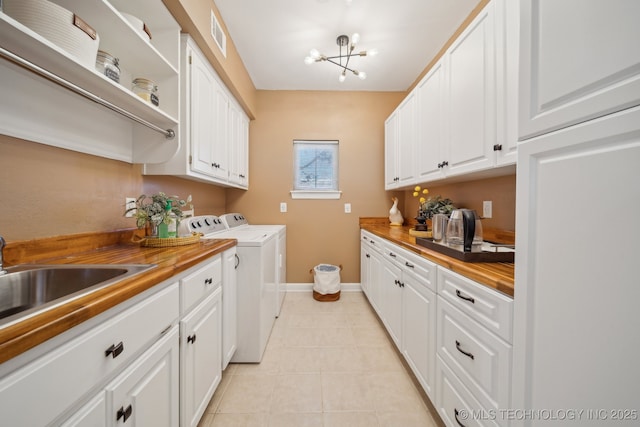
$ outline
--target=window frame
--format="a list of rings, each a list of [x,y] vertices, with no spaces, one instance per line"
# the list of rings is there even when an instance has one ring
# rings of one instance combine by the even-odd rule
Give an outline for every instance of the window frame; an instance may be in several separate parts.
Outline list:
[[[293,165],[293,189],[290,193],[293,199],[339,199],[341,195],[339,188],[339,140],[293,140],[293,156],[294,160]],[[313,145],[320,145],[335,146],[333,153],[332,164],[333,167],[332,188],[328,189],[316,188],[299,188],[298,181],[299,177],[298,172],[299,159],[298,158],[299,150],[305,146],[311,146]]]

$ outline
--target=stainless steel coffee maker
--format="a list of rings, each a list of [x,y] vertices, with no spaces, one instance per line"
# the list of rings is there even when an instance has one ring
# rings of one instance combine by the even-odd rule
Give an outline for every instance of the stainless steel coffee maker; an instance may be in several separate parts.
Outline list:
[[[457,209],[452,211],[451,216],[448,221],[446,232],[446,244],[453,249],[465,252],[481,252],[482,248],[483,234],[481,221],[475,210],[465,209]]]

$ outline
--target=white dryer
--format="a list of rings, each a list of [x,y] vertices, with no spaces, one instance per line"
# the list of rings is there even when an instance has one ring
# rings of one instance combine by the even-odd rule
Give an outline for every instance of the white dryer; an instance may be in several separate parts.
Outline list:
[[[229,213],[219,216],[223,223],[230,230],[258,230],[277,234],[276,261],[276,278],[277,296],[275,317],[279,317],[286,293],[286,225],[249,224],[245,216],[239,213]]]
[[[229,238],[237,240],[237,254],[238,258],[237,275],[237,305],[235,309],[237,325],[237,349],[230,362],[241,363],[257,363],[261,361],[272,329],[275,322],[275,315],[277,298],[276,271],[275,267],[277,258],[276,254],[277,234],[255,229],[242,228],[234,229],[227,229],[219,217],[210,215],[192,217],[187,219],[187,229],[191,232],[201,233],[205,239],[224,239]],[[224,312],[224,285],[223,283],[223,310]],[[223,319],[227,316],[223,313]]]

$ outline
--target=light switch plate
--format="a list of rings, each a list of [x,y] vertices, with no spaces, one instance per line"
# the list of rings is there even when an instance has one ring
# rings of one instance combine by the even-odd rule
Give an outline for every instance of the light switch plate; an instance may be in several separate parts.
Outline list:
[[[285,202],[281,202],[280,205],[280,212],[282,213],[286,213],[287,211],[287,203]]]
[[[483,218],[492,218],[492,201],[483,201]]]
[[[349,203],[345,203],[344,206],[344,212],[347,213],[351,213],[351,204]]]

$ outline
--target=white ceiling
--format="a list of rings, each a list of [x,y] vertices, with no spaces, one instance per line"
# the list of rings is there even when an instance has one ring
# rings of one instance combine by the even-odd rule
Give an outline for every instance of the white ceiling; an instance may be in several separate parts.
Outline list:
[[[232,39],[257,89],[266,90],[352,90],[375,91],[406,91],[480,0],[214,0],[229,31],[228,37]],[[340,67],[326,62],[305,64],[304,59],[314,47],[327,56],[338,55],[340,51],[335,39],[342,34],[350,36],[354,33],[360,33],[360,41],[354,51],[376,48],[380,53],[374,57],[353,57],[349,67],[366,72],[367,80],[361,80],[349,72],[344,83],[338,81]]]

